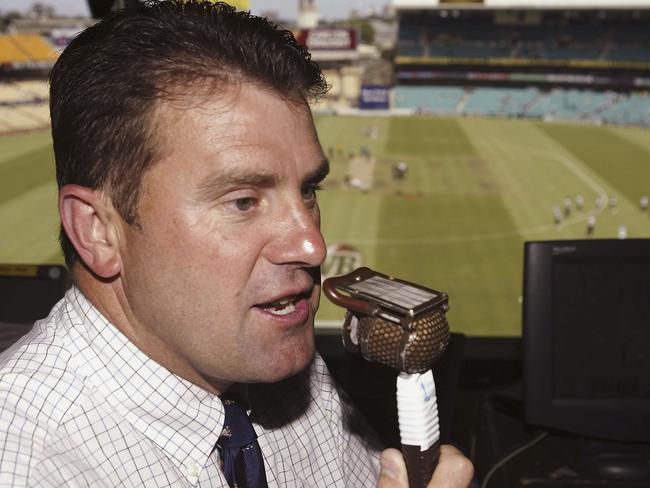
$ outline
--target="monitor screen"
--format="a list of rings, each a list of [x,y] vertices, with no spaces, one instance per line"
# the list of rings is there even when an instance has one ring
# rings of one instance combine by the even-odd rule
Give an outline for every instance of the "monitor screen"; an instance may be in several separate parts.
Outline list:
[[[616,398],[621,399],[650,398],[650,261],[632,260],[624,262],[601,260],[559,260],[553,266],[554,353],[553,362],[557,371],[564,373],[554,375],[554,398],[588,398],[599,399]],[[585,347],[575,347],[581,344]]]
[[[523,326],[526,417],[531,424],[555,428],[598,438],[626,441],[650,441],[650,240],[583,240],[579,241],[543,241],[526,243],[524,270],[524,303]]]

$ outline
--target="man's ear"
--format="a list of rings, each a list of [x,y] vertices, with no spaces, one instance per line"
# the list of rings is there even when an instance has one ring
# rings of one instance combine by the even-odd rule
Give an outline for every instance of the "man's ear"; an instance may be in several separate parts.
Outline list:
[[[111,278],[120,273],[121,263],[119,248],[119,216],[110,201],[101,190],[95,190],[79,185],[69,184],[59,188],[59,211],[62,224],[69,239],[72,243],[80,257],[87,267],[100,277],[105,278]]]

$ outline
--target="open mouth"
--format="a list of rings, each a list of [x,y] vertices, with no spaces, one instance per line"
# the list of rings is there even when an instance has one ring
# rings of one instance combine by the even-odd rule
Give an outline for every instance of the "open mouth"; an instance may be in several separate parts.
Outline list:
[[[276,302],[271,303],[259,306],[264,310],[274,315],[283,316],[295,312],[296,308],[296,303],[301,297],[296,296],[289,298],[283,299]]]
[[[285,316],[296,312],[298,302],[299,302],[307,297],[303,294],[288,296],[273,302],[257,305],[257,307],[270,314],[277,316]]]

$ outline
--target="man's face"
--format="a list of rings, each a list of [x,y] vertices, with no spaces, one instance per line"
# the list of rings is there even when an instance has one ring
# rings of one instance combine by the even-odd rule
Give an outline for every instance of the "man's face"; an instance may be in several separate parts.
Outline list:
[[[126,314],[134,341],[142,350],[174,372],[196,383],[195,373],[220,390],[232,382],[272,382],[298,372],[307,365],[313,354],[313,322],[320,294],[319,267],[325,257],[325,245],[320,230],[320,215],[315,193],[328,168],[307,106],[288,101],[262,88],[244,85],[236,94],[206,97],[196,103],[171,106],[164,102],[160,106],[157,139],[162,142],[158,152],[163,155],[144,176],[138,208],[138,226],[123,226],[121,282],[127,304]]]

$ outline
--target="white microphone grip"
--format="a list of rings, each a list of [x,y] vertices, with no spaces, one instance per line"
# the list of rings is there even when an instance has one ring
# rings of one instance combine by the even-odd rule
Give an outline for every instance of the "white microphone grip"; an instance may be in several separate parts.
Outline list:
[[[440,452],[440,438],[438,414],[435,386],[432,370],[421,373],[401,373],[397,379],[397,399],[398,417],[402,450],[406,463],[410,488],[425,488],[430,480],[439,458]]]

